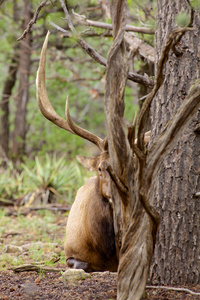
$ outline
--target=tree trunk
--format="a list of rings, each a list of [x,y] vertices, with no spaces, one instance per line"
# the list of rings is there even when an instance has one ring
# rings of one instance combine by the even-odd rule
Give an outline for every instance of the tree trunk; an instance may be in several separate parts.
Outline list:
[[[128,138],[123,118],[124,110],[124,93],[128,72],[128,68],[124,40],[123,40],[126,22],[126,10],[127,8],[126,1],[117,1],[113,0],[111,3],[111,11],[113,30],[113,44],[108,52],[107,65],[105,95],[105,110],[108,144],[109,156],[110,158],[109,163],[113,173],[118,180],[113,180],[112,175],[110,184],[111,190],[113,209],[114,226],[116,241],[116,247],[119,258],[117,295],[118,299],[123,300],[141,299],[145,288],[147,279],[155,241],[155,233],[157,229],[157,224],[153,224],[153,219],[147,215],[143,206],[140,191],[141,177],[138,181],[134,176],[139,173],[135,172],[136,166],[134,163],[133,154],[131,147],[134,142],[134,137]],[[145,163],[141,164],[140,172],[142,178]],[[134,125],[132,130],[135,131]]]
[[[200,192],[200,157],[199,153],[200,145],[200,111],[198,110],[184,130],[182,135],[177,141],[176,145],[164,160],[161,167],[154,180],[154,184],[151,188],[150,192],[154,207],[160,212],[161,220],[150,277],[152,283],[169,285],[170,284],[183,284],[200,283],[200,277],[199,273],[200,267],[200,199],[197,193]],[[195,12],[192,25],[196,31],[189,31],[184,34],[176,48],[177,51],[170,51],[169,57],[165,67],[165,80],[157,95],[153,100],[151,108],[152,141],[163,129],[169,120],[188,94],[191,87],[200,76],[200,21],[199,14]],[[185,12],[190,16],[191,10],[186,1],[177,0],[173,1],[162,0],[157,2],[157,13],[158,27],[156,33],[156,62],[160,58],[162,47],[165,43],[170,33],[175,26],[175,18],[178,13]]]
[[[21,41],[20,48],[19,71],[19,86],[17,98],[17,107],[15,119],[15,124],[13,138],[13,145],[12,150],[14,159],[21,158],[24,153],[25,155],[25,146],[26,124],[26,109],[28,101],[29,81],[30,66],[31,48],[31,33],[29,32],[26,36],[25,40]],[[24,20],[23,29],[27,28],[27,25],[31,19],[32,15],[31,10],[31,6],[30,1],[24,0],[24,12],[23,10]]]
[[[3,93],[0,106],[1,112],[0,123],[0,144],[3,155],[4,156],[8,157],[9,147],[9,99],[16,81],[17,65],[18,65],[17,56],[17,51],[15,51],[13,57],[12,61],[10,65],[7,78],[4,85]]]

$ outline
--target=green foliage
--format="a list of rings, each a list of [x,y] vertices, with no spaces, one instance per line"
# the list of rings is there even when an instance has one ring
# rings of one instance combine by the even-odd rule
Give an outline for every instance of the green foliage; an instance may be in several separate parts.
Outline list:
[[[181,13],[176,16],[176,22],[179,27],[187,27],[188,24],[190,20],[190,17],[188,13],[184,12]]]
[[[200,0],[191,0],[190,2],[191,6],[195,9],[198,9],[199,11],[200,7]]]
[[[15,168],[12,162],[9,162],[6,170],[0,170],[0,201],[6,203],[13,203],[12,201],[8,201],[14,198],[17,198],[23,194],[24,188],[23,184],[24,178],[24,173],[19,173]]]
[[[52,266],[54,262],[60,258],[59,263],[65,265],[65,260],[63,248],[65,226],[57,226],[57,222],[61,217],[65,222],[65,218],[59,212],[56,214],[50,211],[44,211],[37,212],[37,215],[30,215],[24,216],[19,214],[18,217],[9,217],[5,215],[5,210],[0,210],[0,235],[3,241],[0,245],[0,270],[6,269],[10,266],[15,266],[24,264],[28,262],[37,264],[37,262]],[[10,253],[6,253],[7,245],[22,247],[26,244],[26,250]],[[12,232],[18,233],[14,236],[12,234]],[[11,235],[8,235],[10,231]]]
[[[16,170],[13,164],[9,162],[6,170],[0,170],[0,201],[6,203],[13,203],[12,199],[23,198],[22,204],[33,204],[40,194],[40,199],[47,197],[47,202],[52,193],[57,200],[62,200],[66,199],[70,203],[72,202],[75,196],[77,189],[84,183],[85,179],[83,172],[77,163],[73,161],[67,163],[66,159],[63,156],[58,158],[55,153],[52,157],[46,153],[45,157],[35,158],[35,161],[27,161],[26,163],[19,166],[20,171]]]
[[[128,122],[132,123],[135,115],[135,112],[138,111],[138,105],[136,105],[133,101],[134,98],[133,97],[132,89],[128,86],[127,85],[125,92],[125,114],[124,112],[125,117],[128,121]]]
[[[29,100],[27,108],[26,121],[27,132],[26,133],[26,149],[27,155],[24,159],[33,165],[33,161],[36,156],[41,157],[48,153],[50,154],[55,153],[60,156],[67,155],[67,159],[72,159],[76,154],[87,155],[94,155],[95,151],[93,147],[88,146],[88,142],[67,132],[46,120],[39,110],[37,105],[36,96],[35,80],[40,52],[44,39],[44,35],[49,28],[53,32],[50,36],[47,54],[46,83],[48,95],[51,102],[56,111],[61,117],[65,118],[65,103],[67,95],[69,96],[69,104],[71,116],[76,124],[104,138],[106,134],[105,125],[104,102],[104,92],[105,68],[89,57],[86,52],[77,45],[77,38],[67,38],[57,32],[53,26],[47,22],[49,18],[55,23],[64,28],[66,27],[66,21],[61,18],[64,16],[59,3],[55,3],[54,8],[50,2],[47,6],[43,7],[37,22],[34,26],[32,32],[32,43],[31,70],[29,78],[30,85],[29,90]],[[12,16],[13,12],[13,2],[3,3],[0,8],[2,12],[2,17],[0,21],[0,30],[2,41],[0,56],[0,93],[2,93],[6,73],[16,45],[21,46],[16,40],[22,33],[21,25],[24,17],[22,13],[23,0],[17,2],[19,19],[17,23]],[[128,1],[132,24],[136,26],[144,26],[155,27],[155,15],[156,1],[141,0],[143,1]],[[72,0],[68,3],[70,15],[73,8],[78,13],[85,15],[93,20],[111,22],[105,15],[102,19],[102,12],[98,5],[98,1],[94,0],[89,0],[85,2],[81,2],[76,0]],[[97,28],[91,28],[89,32],[83,35],[83,39],[103,56],[106,57],[113,38],[104,36],[105,30]],[[125,118],[132,122],[136,108],[136,92],[133,93],[127,86],[125,98]],[[11,138],[14,128],[14,123],[16,107],[16,103],[15,99],[17,92],[17,84],[13,90],[13,94],[10,99],[10,134]],[[78,26],[72,14],[72,20],[79,34],[89,27]],[[9,192],[3,194],[10,199],[13,192],[18,197],[22,191],[16,192],[14,186]],[[153,44],[153,35],[138,35],[142,38]],[[135,57],[134,70],[140,71],[141,65]],[[34,0],[31,2],[34,12],[38,5],[38,1]],[[26,184],[26,188],[30,189],[34,181]],[[19,175],[23,176],[24,171]],[[95,34],[90,37],[90,33]],[[17,181],[22,181],[20,177]],[[24,178],[23,183],[27,181]],[[64,191],[70,194],[70,191]]]
[[[36,197],[40,193],[45,193],[49,191],[58,197],[62,199],[66,197],[67,193],[71,196],[73,195],[75,180],[77,184],[78,183],[83,182],[81,171],[79,167],[75,162],[67,163],[65,158],[63,157],[58,158],[55,154],[51,158],[47,153],[44,158],[40,158],[36,157],[35,160],[35,166],[33,169],[24,164],[22,166],[25,172],[26,176],[26,182],[27,192],[36,192]]]
[[[0,256],[0,270],[3,270],[7,268],[6,265],[16,266],[20,265],[24,263],[24,261],[22,257],[11,256],[10,254],[5,253]]]

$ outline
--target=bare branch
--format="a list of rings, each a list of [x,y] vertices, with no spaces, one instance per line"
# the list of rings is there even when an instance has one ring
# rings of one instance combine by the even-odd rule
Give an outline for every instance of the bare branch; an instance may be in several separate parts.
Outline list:
[[[184,292],[194,295],[200,295],[200,293],[196,292],[193,291],[187,288],[179,288],[175,287],[159,286],[148,286],[147,284],[146,288],[149,289],[162,289],[172,291]]]
[[[106,67],[107,63],[107,59],[102,56],[88,44],[79,36],[78,36],[76,31],[71,21],[71,19],[65,4],[64,4],[63,0],[59,0],[61,4],[65,14],[65,18],[64,18],[68,23],[70,29],[76,36],[78,44],[97,62]],[[140,75],[136,73],[129,72],[128,75],[128,79],[135,82],[139,83],[148,87],[152,89],[154,85],[154,82],[147,76]],[[50,24],[65,34],[63,35],[69,37],[69,32],[53,23],[52,21]]]
[[[111,165],[108,164],[106,167],[106,168],[110,175],[112,179],[115,183],[117,187],[118,187],[120,191],[126,195],[128,194],[128,190],[126,186],[122,183],[120,179],[117,175],[113,170],[111,166]]]
[[[72,35],[66,30],[54,23],[55,22],[49,21],[50,25],[57,29],[59,31],[63,33],[65,37],[71,37]]]
[[[27,34],[28,33],[29,33],[33,25],[34,24],[36,23],[39,13],[42,8],[43,7],[45,6],[48,1],[49,0],[45,0],[43,1],[42,1],[35,11],[33,19],[30,21],[27,27],[23,33],[17,40],[18,41],[19,41],[25,38]]]
[[[74,32],[75,32],[75,29],[73,25],[69,14],[66,6],[63,0],[59,0],[60,3],[64,11],[65,15],[65,20],[67,20],[67,22],[71,31]]]
[[[25,264],[23,265],[22,265],[15,267],[11,267],[10,270],[13,270],[15,272],[25,272],[29,271],[44,272],[59,272],[64,271],[67,269],[55,268],[42,265]]]
[[[102,65],[106,67],[107,65],[107,59],[102,56],[88,44],[82,39],[79,39],[78,42],[81,47],[96,61]],[[149,78],[148,76],[144,76],[136,73],[130,72],[128,74],[128,79],[130,80],[146,86],[150,88],[153,88],[154,84],[154,81]]]
[[[113,29],[112,24],[111,24],[100,22],[95,21],[87,19],[86,16],[82,15],[79,15],[77,12],[76,14],[73,10],[73,13],[76,17],[79,22],[84,25],[87,25],[99,28],[111,30]],[[149,34],[154,34],[155,32],[155,30],[150,28],[137,27],[129,25],[126,25],[125,30],[128,31],[136,32],[140,33]]]

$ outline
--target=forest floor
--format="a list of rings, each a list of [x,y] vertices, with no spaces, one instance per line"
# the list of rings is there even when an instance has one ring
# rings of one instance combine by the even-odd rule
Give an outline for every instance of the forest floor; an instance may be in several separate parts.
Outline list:
[[[107,300],[116,299],[117,292],[116,273],[102,272],[104,273],[90,273],[91,277],[84,280],[69,282],[63,279],[62,272],[67,269],[65,263],[63,243],[64,239],[67,213],[59,212],[50,212],[45,210],[39,211],[31,211],[27,213],[15,212],[13,208],[0,209],[0,300],[41,299],[65,299],[90,300],[94,299]],[[161,289],[147,289],[143,299],[155,300],[180,299],[200,299],[200,296],[193,295],[182,291],[169,291]],[[37,266],[42,267],[37,271],[27,271],[26,265]],[[186,286],[194,292],[200,292],[200,286]],[[44,268],[50,268],[57,270],[62,270],[59,272],[50,272]],[[11,268],[21,268],[21,272],[17,272]]]

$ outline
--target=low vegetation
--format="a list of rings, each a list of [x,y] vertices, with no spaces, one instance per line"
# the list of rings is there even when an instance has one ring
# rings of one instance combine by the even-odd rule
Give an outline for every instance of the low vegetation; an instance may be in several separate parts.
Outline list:
[[[12,162],[8,162],[6,170],[2,168],[0,171],[0,203],[9,204],[16,204],[17,200],[21,204],[31,205],[34,204],[45,204],[49,202],[66,202],[71,204],[78,188],[83,184],[87,177],[87,173],[81,169],[75,161],[69,161],[63,156],[59,158],[55,155],[51,156],[47,154],[43,157],[36,157],[34,161],[29,161],[24,164],[20,164],[16,170]]]
[[[11,267],[26,264],[41,264],[53,266],[55,262],[59,262],[59,264],[65,264],[64,251],[63,247],[65,232],[65,226],[67,218],[67,213],[55,212],[47,211],[31,212],[25,216],[19,213],[18,216],[8,216],[10,209],[1,209],[0,212],[0,270],[6,270]]]

